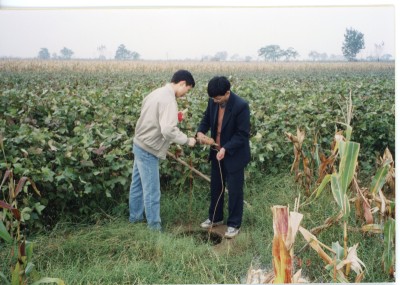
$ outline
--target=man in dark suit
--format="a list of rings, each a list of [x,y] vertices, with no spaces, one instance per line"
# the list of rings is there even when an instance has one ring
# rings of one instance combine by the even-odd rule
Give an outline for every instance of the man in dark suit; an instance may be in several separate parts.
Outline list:
[[[250,148],[249,144],[250,128],[250,112],[248,103],[230,90],[231,85],[228,79],[223,76],[216,76],[209,81],[207,91],[210,98],[208,104],[207,108],[197,130],[197,137],[200,138],[210,130],[211,136],[215,141],[218,146],[211,147],[209,159],[211,162],[211,199],[208,216],[207,220],[201,224],[201,228],[210,228],[216,225],[223,224],[224,189],[226,184],[228,189],[228,209],[227,230],[224,237],[232,238],[238,234],[241,226],[243,213],[243,196],[244,170],[250,159]]]

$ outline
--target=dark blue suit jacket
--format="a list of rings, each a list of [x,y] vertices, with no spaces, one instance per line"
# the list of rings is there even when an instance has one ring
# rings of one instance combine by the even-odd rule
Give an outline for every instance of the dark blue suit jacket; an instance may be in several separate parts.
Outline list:
[[[246,166],[250,160],[250,148],[249,144],[250,128],[250,112],[248,103],[243,99],[231,91],[229,99],[227,103],[223,119],[221,133],[221,147],[225,147],[226,151],[223,161],[228,172],[234,172]],[[219,105],[210,98],[208,104],[207,108],[201,121],[197,131],[205,134],[211,129],[211,136],[215,141],[217,131],[218,111]],[[210,149],[210,159],[214,159],[217,152]]]

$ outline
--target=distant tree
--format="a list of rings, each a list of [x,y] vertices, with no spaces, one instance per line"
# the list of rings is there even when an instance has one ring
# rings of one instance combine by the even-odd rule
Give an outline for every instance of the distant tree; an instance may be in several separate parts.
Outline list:
[[[47,48],[41,48],[41,49],[38,54],[38,58],[44,60],[50,59],[50,54]]]
[[[325,61],[329,58],[328,57],[327,53],[323,53],[319,55],[321,56],[319,57],[321,61]]]
[[[72,50],[65,47],[61,50],[60,51],[61,55],[60,58],[63,59],[69,59],[67,60],[71,59],[72,56],[74,52]]]
[[[360,50],[365,48],[364,41],[364,34],[352,28],[348,29],[346,29],[346,32],[344,36],[345,38],[342,46],[342,50],[343,54],[348,61],[354,61],[356,60],[356,56],[359,52]]]
[[[131,59],[134,60],[139,60],[140,56],[140,54],[134,51],[132,51],[131,54]]]
[[[245,62],[250,62],[252,59],[252,57],[250,56],[245,56],[245,60],[244,58]]]
[[[338,55],[332,54],[329,56],[329,60],[334,61],[344,61],[345,59],[343,55]]]
[[[280,47],[279,45],[270,45],[263,47],[258,50],[258,54],[259,56],[263,56],[265,60],[272,61],[276,61],[280,59],[283,55],[283,51]]]
[[[140,54],[134,51],[130,51],[127,49],[126,48],[124,44],[121,44],[117,49],[115,56],[115,59],[120,60],[137,60],[140,58]]]
[[[228,57],[228,53],[225,51],[219,51],[221,52],[217,52],[212,59],[214,61],[226,61],[227,57]]]
[[[291,58],[296,59],[299,55],[299,53],[295,50],[293,50],[295,49],[291,47],[287,49],[282,51],[282,55],[284,56],[286,61],[289,61]]]
[[[115,59],[120,60],[125,60],[129,59],[130,53],[130,51],[126,49],[125,45],[123,44],[121,44],[117,49],[115,56]]]
[[[308,57],[312,59],[314,61],[327,61],[328,59],[328,55],[325,53],[320,53],[316,51],[311,51],[308,55]]]
[[[239,54],[235,53],[237,54],[232,55],[230,58],[231,61],[240,61],[240,57]]]
[[[52,59],[58,59],[58,57],[57,53],[52,53]]]
[[[104,54],[106,50],[106,46],[105,45],[101,45],[97,47],[97,51],[99,52],[99,57],[97,57],[101,60],[105,60],[106,58],[106,56]]]
[[[390,54],[384,54],[383,56],[382,54],[381,60],[384,61],[390,61],[392,57],[392,55]]]
[[[375,52],[377,61],[380,61],[381,55],[383,53],[384,47],[384,43],[382,40],[381,44],[374,44],[375,48]]]
[[[308,57],[312,59],[314,61],[318,60],[319,58],[319,53],[316,51],[311,51],[308,55]]]
[[[209,55],[202,55],[200,62],[201,61],[210,61],[212,57]]]

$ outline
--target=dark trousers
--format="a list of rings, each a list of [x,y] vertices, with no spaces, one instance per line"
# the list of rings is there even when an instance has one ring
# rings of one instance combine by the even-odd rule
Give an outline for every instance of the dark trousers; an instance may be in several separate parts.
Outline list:
[[[240,228],[242,222],[243,210],[243,201],[244,197],[243,193],[244,175],[244,168],[229,174],[224,166],[224,161],[222,160],[218,163],[217,159],[211,159],[211,200],[209,210],[209,219],[214,222],[223,221],[224,195],[225,194],[224,185],[228,188],[228,213],[227,226],[231,227]]]

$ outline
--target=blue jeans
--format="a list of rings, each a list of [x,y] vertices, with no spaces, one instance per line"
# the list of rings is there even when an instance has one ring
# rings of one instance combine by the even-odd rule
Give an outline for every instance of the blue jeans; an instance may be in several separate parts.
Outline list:
[[[133,223],[143,221],[145,213],[149,229],[161,230],[160,205],[160,198],[161,194],[160,191],[159,168],[159,160],[157,157],[134,144],[133,146],[134,160],[132,179],[129,196],[129,221]]]

